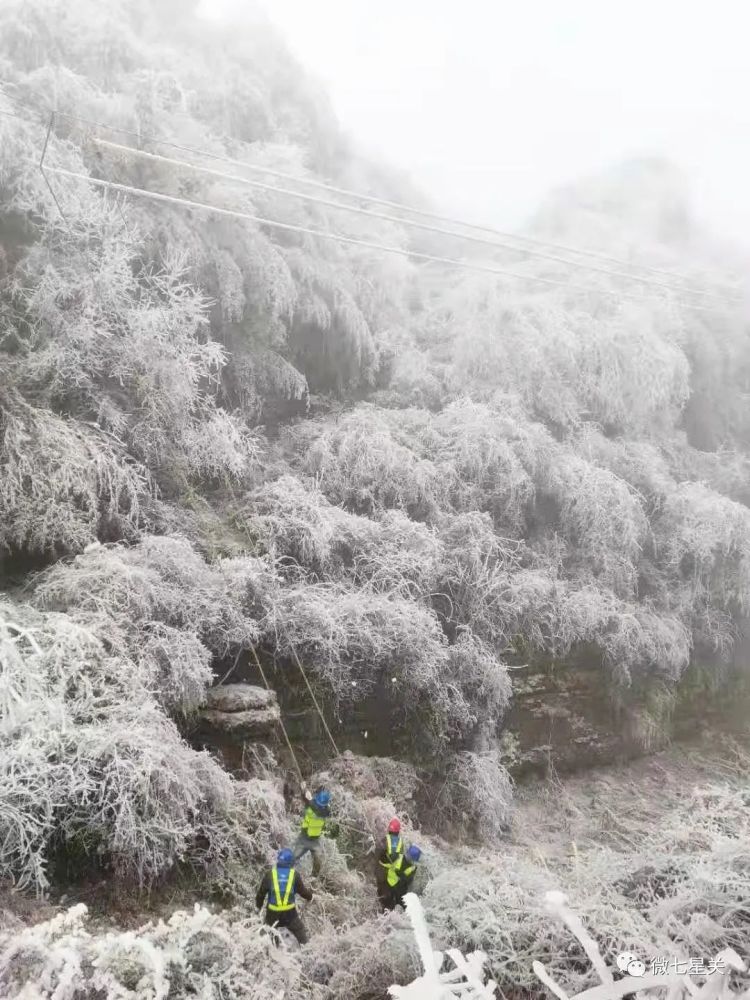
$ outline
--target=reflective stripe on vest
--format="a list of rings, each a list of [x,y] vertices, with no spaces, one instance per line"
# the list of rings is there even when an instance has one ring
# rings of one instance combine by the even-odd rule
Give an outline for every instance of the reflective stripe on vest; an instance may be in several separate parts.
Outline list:
[[[278,867],[274,866],[271,870],[273,889],[273,901],[269,893],[268,910],[275,912],[289,911],[295,908],[294,891],[295,869],[281,870],[286,873],[286,880],[283,891],[280,884]]]
[[[385,868],[390,868],[395,861],[403,854],[403,842],[400,836],[393,834],[387,834],[386,839],[386,844],[385,848],[388,861],[379,863]]]
[[[404,868],[403,866],[405,858],[402,854],[387,870],[387,883],[391,888],[396,887],[401,879],[410,876],[415,870],[416,866],[412,864]]]
[[[308,806],[304,815],[301,830],[309,837],[315,839],[321,836],[325,825],[325,818],[317,815],[311,806]]]

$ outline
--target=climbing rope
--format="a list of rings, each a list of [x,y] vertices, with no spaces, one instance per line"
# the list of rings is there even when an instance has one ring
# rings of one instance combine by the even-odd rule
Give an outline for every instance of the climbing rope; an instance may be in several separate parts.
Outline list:
[[[302,666],[293,647],[292,646],[293,657],[303,676],[316,708],[337,756],[340,754],[326,721]],[[304,778],[281,715],[279,713],[279,725],[290,753],[301,784],[304,784]],[[368,853],[372,853],[375,847],[374,839],[370,831],[363,829],[343,820],[336,820],[338,825],[363,835],[371,840]],[[269,692],[273,692],[254,646],[249,648],[264,684]]]
[[[280,712],[279,713],[279,725],[285,740],[301,783],[305,782],[294,750],[290,740]],[[249,648],[265,685],[269,693],[274,693],[269,683],[254,647]]]
[[[291,647],[292,656],[303,677],[314,704],[333,748],[336,756],[340,756],[340,752],[333,736],[329,728],[325,718],[308,679],[305,671],[298,657],[294,646]]]

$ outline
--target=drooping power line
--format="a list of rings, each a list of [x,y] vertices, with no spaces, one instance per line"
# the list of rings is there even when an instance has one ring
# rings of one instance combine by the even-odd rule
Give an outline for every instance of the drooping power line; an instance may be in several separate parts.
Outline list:
[[[101,179],[62,168],[44,165],[45,172],[80,180],[94,186],[152,200],[253,222],[259,225],[302,234],[407,257],[520,280],[541,283],[550,286],[618,299],[626,298],[641,302],[666,300],[632,296],[627,294],[523,273],[455,258],[444,257],[349,237],[343,235],[264,218],[253,214],[224,208]],[[683,307],[696,311],[715,312],[715,308],[680,301]]]
[[[55,116],[135,138],[140,142],[148,142],[164,145],[184,152],[240,167],[244,169],[341,195],[369,204],[383,206],[442,223],[458,226],[497,237],[524,242],[532,246],[574,254],[656,274],[678,281],[686,282],[691,279],[678,273],[587,249],[537,239],[434,213],[398,202],[369,195],[332,185],[310,178],[301,177],[281,171],[172,141],[136,130],[101,122],[90,118],[61,111],[54,111]],[[9,99],[38,113],[38,109],[33,105],[6,93]],[[709,295],[714,293],[693,288],[691,292]],[[736,286],[724,286],[736,291]],[[576,263],[565,261],[571,265]]]
[[[573,261],[545,252],[520,248],[481,236],[457,233],[451,230],[429,224],[369,210],[358,206],[349,205],[280,187],[200,165],[101,139],[93,138],[93,142],[102,147],[157,162],[191,170],[234,183],[238,183],[312,203],[429,232],[467,241],[529,257],[533,257],[638,283],[643,285],[725,301],[726,297],[716,293],[601,267],[596,265]]]

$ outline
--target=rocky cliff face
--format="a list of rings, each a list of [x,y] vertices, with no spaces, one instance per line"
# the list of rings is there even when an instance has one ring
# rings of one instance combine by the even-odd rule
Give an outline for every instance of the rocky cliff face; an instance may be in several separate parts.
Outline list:
[[[242,768],[245,742],[259,742],[275,745],[277,728],[281,715],[276,695],[264,687],[243,683],[232,683],[214,687],[207,692],[205,704],[198,713],[191,734],[194,742],[218,752],[226,766],[232,770]]]
[[[656,683],[624,690],[614,697],[599,664],[545,663],[513,668],[513,702],[501,729],[507,767],[516,780],[545,775],[551,770],[566,773],[624,761],[659,750],[673,740],[690,741],[708,730],[739,734],[750,733],[750,685],[739,672],[726,678],[723,688],[710,687],[708,680],[716,675],[693,669],[675,698]],[[277,724],[282,715],[297,756],[312,770],[327,766],[332,749],[309,695],[294,673],[278,672],[272,675],[278,696],[253,683],[234,683],[212,689],[199,716],[196,736],[206,745],[219,750],[228,766],[238,767],[245,741],[266,743],[284,758],[285,752]],[[328,722],[340,749],[364,757],[403,758],[394,746],[384,706],[375,698],[360,703],[355,710],[337,712],[324,702]],[[243,680],[258,681],[250,664],[237,671]]]
[[[514,699],[504,727],[509,767],[515,778],[545,774],[551,769],[564,773],[628,760],[660,749],[673,740],[690,741],[710,729],[717,733],[750,734],[750,687],[741,672],[728,676],[722,688],[711,687],[697,668],[692,668],[675,696],[656,683],[622,691],[617,698],[603,681],[601,667],[558,664],[522,667],[514,670]]]

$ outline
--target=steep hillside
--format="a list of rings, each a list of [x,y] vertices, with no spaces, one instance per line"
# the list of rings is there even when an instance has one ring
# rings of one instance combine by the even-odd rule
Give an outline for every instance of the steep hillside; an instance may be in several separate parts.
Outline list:
[[[533,223],[534,237],[642,259],[662,274],[596,260],[596,270],[571,272],[553,251],[525,255],[394,221],[330,206],[331,193],[300,200],[271,187],[311,192],[278,172],[413,205],[419,197],[396,175],[364,161],[341,134],[327,104],[258,13],[230,31],[199,21],[189,3],[5,0],[0,9],[0,876],[30,894],[106,878],[123,888],[189,884],[195,894],[245,902],[262,866],[292,832],[297,813],[283,780],[325,771],[350,827],[331,848],[322,919],[337,929],[374,919],[374,898],[363,880],[373,836],[396,808],[432,850],[431,874],[449,857],[461,863],[466,898],[479,880],[468,843],[501,849],[511,821],[511,773],[606,760],[662,746],[676,722],[692,725],[710,691],[717,719],[746,683],[745,634],[750,596],[748,309],[725,285],[737,263],[695,226],[670,166],[636,163],[553,196]],[[196,720],[209,687],[227,679],[264,682],[276,689],[298,761],[275,739],[237,748],[238,762],[207,750]],[[419,253],[516,272],[512,277],[424,262]],[[441,875],[428,890],[435,914],[447,912],[452,889]],[[337,746],[359,757],[334,755],[300,670],[306,673]],[[336,947],[366,947],[366,922]],[[369,996],[343,981],[319,996]],[[408,974],[391,956],[372,979]]]

